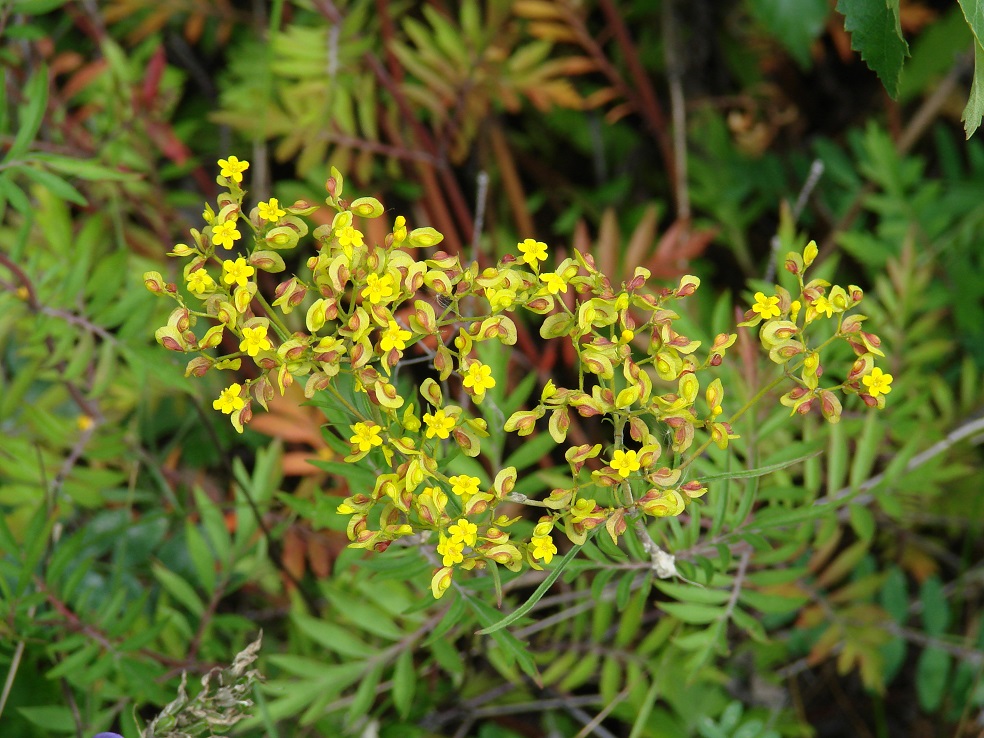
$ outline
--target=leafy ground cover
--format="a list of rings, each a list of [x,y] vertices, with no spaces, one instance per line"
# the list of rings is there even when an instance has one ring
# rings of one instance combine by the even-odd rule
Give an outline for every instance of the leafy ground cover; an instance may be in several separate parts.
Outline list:
[[[13,0],[0,9],[4,79],[0,140],[0,733],[28,737],[69,735],[414,736],[976,736],[984,713],[980,453],[984,319],[982,99],[983,29],[975,2],[708,3],[550,0],[206,2]],[[877,338],[843,331],[850,309]],[[393,453],[420,459],[418,488]],[[372,375],[352,358],[360,343],[373,357]]]

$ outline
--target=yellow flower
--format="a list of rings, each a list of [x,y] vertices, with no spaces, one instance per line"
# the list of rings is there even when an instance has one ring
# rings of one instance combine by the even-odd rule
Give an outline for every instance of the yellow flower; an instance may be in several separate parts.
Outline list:
[[[880,395],[887,395],[891,390],[891,384],[893,381],[893,376],[883,372],[879,367],[874,367],[870,373],[862,378],[862,382],[868,390],[868,394],[872,397],[876,398]]]
[[[480,480],[475,477],[467,475],[457,475],[449,478],[452,488],[452,492],[460,497],[462,502],[466,504],[472,495],[479,493],[479,488]]]
[[[436,551],[443,556],[443,566],[451,566],[463,560],[463,554],[464,542],[453,538],[449,539],[442,534]]]
[[[423,421],[427,425],[426,434],[426,438],[432,438],[436,436],[441,439],[447,439],[455,425],[455,421],[454,417],[448,417],[443,409],[439,409],[433,415],[429,413],[423,415]]]
[[[540,279],[544,284],[549,294],[554,295],[561,293],[566,294],[568,289],[567,282],[558,274],[552,272],[540,275]]]
[[[505,289],[486,288],[485,291],[486,298],[489,302],[493,312],[497,312],[511,308],[515,302],[517,297],[516,292],[511,289]]]
[[[230,414],[239,410],[245,406],[245,401],[241,396],[242,386],[238,383],[234,383],[221,392],[219,398],[213,401],[213,409],[219,410],[225,414]]]
[[[395,218],[393,230],[394,243],[399,244],[406,240],[407,236],[406,219],[402,215]]]
[[[406,348],[406,341],[412,336],[411,332],[402,328],[393,320],[389,320],[389,324],[387,328],[383,333],[380,342],[380,347],[382,351],[387,352],[394,349],[402,351]]]
[[[545,536],[534,536],[531,540],[532,550],[531,552],[534,559],[542,559],[545,563],[549,564],[553,557],[557,553],[557,549],[551,537],[547,535]]]
[[[387,301],[392,298],[394,293],[393,280],[389,274],[385,274],[381,277],[374,273],[370,273],[367,278],[367,285],[361,293],[362,297],[373,304],[380,304]]]
[[[340,230],[336,235],[339,244],[348,258],[352,257],[354,247],[360,247],[364,245],[363,233],[349,224]]]
[[[216,284],[214,280],[205,269],[199,269],[188,275],[188,289],[192,292],[200,295],[213,289]]]
[[[235,261],[227,260],[223,260],[223,283],[230,285],[236,284],[240,286],[245,286],[248,280],[255,272],[254,267],[248,265],[243,257],[239,257]]]
[[[272,198],[267,202],[262,202],[258,203],[258,209],[260,217],[270,222],[276,222],[282,217],[286,215],[286,211],[280,208],[279,202],[277,198]]]
[[[357,447],[359,452],[368,452],[374,447],[382,445],[381,431],[381,427],[373,423],[368,423],[360,422],[350,427],[353,433],[349,440],[353,445]]]
[[[475,395],[479,396],[484,395],[485,391],[496,385],[496,380],[491,377],[492,370],[490,366],[485,365],[478,361],[474,361],[468,367],[463,383],[466,388],[472,388]]]
[[[459,541],[468,546],[475,546],[477,539],[477,525],[464,518],[460,518],[456,523],[451,525],[448,530],[451,535],[451,541]]]
[[[779,306],[779,297],[775,296],[767,297],[761,292],[756,292],[754,296],[755,298],[755,303],[752,307],[752,311],[759,314],[764,319],[768,319],[778,317],[781,312]]]
[[[547,247],[545,243],[536,241],[528,238],[517,244],[517,248],[521,252],[523,261],[535,269],[538,269],[539,262],[547,260]]]
[[[631,473],[640,469],[641,465],[634,450],[624,451],[620,449],[614,452],[612,461],[610,462],[610,466],[617,471],[622,478],[627,478]]]
[[[248,327],[243,328],[243,338],[239,346],[239,350],[247,352],[249,356],[254,357],[261,351],[269,350],[273,347],[267,336],[267,330],[266,326],[261,325],[254,328]]]
[[[217,246],[221,246],[227,250],[232,250],[235,241],[241,238],[241,234],[236,228],[236,219],[231,219],[212,227],[212,243]]]
[[[227,159],[219,159],[217,163],[221,167],[220,173],[222,177],[230,178],[237,183],[241,183],[243,179],[242,172],[249,168],[249,162],[244,160],[240,161],[236,156],[231,156]]]
[[[828,318],[832,317],[834,310],[834,306],[826,297],[821,295],[813,304],[813,308],[816,310],[817,314],[825,314]]]
[[[791,302],[790,311],[790,320],[795,323],[802,306],[799,300],[795,300]]]

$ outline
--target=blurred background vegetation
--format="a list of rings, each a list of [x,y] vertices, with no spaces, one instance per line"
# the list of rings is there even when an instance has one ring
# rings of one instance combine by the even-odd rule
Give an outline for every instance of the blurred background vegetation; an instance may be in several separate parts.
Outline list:
[[[182,671],[196,694],[202,674],[227,665],[263,631],[251,717],[229,730],[241,736],[704,736],[977,736],[984,726],[984,568],[981,434],[984,430],[984,144],[964,137],[984,96],[975,73],[977,3],[924,0],[867,4],[899,29],[874,38],[870,16],[856,28],[826,0],[429,0],[7,0],[0,5],[3,75],[0,140],[0,735],[84,737],[111,728],[133,738],[178,696]],[[638,541],[594,546],[519,627],[490,639],[473,633],[499,614],[481,597],[430,601],[428,564],[407,548],[368,558],[349,549],[333,509],[353,484],[321,430],[324,414],[290,392],[240,436],[209,406],[219,386],[184,378],[184,363],[152,342],[167,310],[141,284],[145,269],[175,275],[164,254],[201,223],[202,204],[217,193],[215,160],[231,154],[250,160],[249,196],[321,202],[330,165],[347,174],[348,186],[445,233],[447,250],[493,260],[533,236],[560,253],[584,249],[618,282],[642,264],[667,281],[689,272],[702,278],[686,334],[706,340],[731,326],[752,292],[772,284],[781,255],[815,237],[821,245],[818,275],[860,285],[896,382],[884,414],[849,407],[835,427],[767,402],[739,424],[738,464],[763,467],[822,449],[824,454],[767,477],[713,485],[702,503],[657,531],[693,584],[653,580]],[[569,376],[571,356],[542,349],[528,335],[498,367],[517,379],[500,390],[520,404],[545,378]],[[729,393],[753,395],[766,368],[743,333],[724,381]],[[551,486],[551,463],[534,440],[501,451],[526,473],[528,495]],[[699,464],[702,475],[730,470],[736,459],[714,452]],[[203,698],[199,723],[221,734],[219,704]],[[520,578],[507,589],[509,610],[538,582]],[[859,3],[840,1],[849,21]]]

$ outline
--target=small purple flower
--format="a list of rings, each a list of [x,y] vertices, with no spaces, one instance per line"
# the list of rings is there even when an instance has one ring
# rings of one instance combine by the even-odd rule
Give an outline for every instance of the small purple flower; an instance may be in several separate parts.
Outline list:
[[[101,732],[92,737],[94,738],[124,738],[120,734],[112,732]]]

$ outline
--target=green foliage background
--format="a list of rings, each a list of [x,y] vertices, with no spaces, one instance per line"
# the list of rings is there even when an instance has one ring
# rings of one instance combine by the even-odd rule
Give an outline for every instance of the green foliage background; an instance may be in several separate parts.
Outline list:
[[[168,704],[173,714],[182,671],[196,693],[202,674],[227,665],[264,630],[249,717],[228,731],[242,736],[697,736],[972,735],[984,704],[980,478],[984,350],[984,148],[974,134],[984,113],[984,28],[978,3],[779,2],[683,3],[471,0],[460,4],[315,0],[271,3],[15,0],[0,8],[4,81],[0,137],[0,734],[38,738],[114,730],[133,738]],[[201,203],[214,194],[215,159],[232,153],[251,161],[250,194],[319,202],[332,164],[352,177],[348,185],[445,232],[448,248],[499,257],[526,236],[588,251],[617,282],[642,263],[667,280],[687,270],[704,280],[684,321],[688,335],[709,343],[780,272],[781,255],[815,237],[821,245],[820,276],[860,284],[896,381],[883,414],[850,408],[837,426],[811,416],[790,423],[786,409],[768,401],[741,421],[734,454],[711,449],[695,471],[720,478],[688,514],[652,528],[687,580],[659,580],[631,528],[620,546],[593,538],[541,600],[492,635],[477,635],[526,602],[542,580],[510,581],[500,609],[487,581],[434,604],[427,588],[432,566],[408,546],[370,557],[344,547],[344,522],[333,508],[359,482],[318,429],[331,407],[280,408],[281,423],[239,437],[209,407],[219,387],[184,378],[184,366],[151,341],[167,310],[144,289],[139,275],[154,268],[175,279],[163,255],[200,223]],[[491,404],[510,414],[565,362],[521,346],[485,358],[504,377]],[[534,497],[555,485],[549,435],[495,451],[521,470],[520,492]],[[748,399],[768,368],[752,359],[722,367],[727,392]],[[220,720],[220,706],[211,692],[201,720]],[[762,478],[741,471],[783,466]],[[463,459],[460,472],[488,477]],[[322,460],[298,474],[305,456]],[[160,720],[157,735],[177,734]]]

